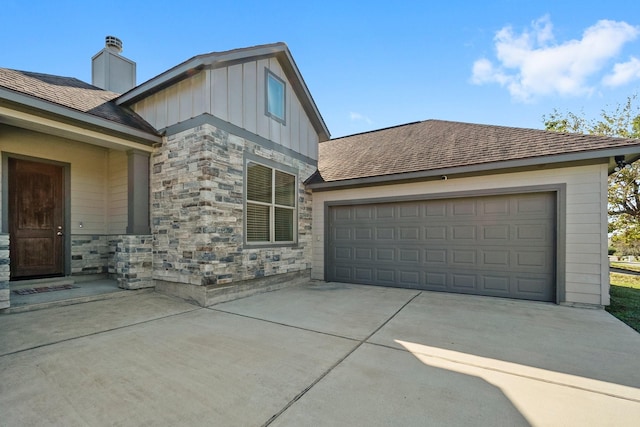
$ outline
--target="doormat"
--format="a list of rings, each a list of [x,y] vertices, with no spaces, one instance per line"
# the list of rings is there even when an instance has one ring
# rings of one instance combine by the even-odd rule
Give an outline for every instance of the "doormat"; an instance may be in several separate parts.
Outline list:
[[[67,290],[79,287],[69,284],[62,284],[64,285],[45,286],[41,287],[27,288],[14,290],[13,292],[18,295],[27,295],[40,293],[56,291],[63,290]]]

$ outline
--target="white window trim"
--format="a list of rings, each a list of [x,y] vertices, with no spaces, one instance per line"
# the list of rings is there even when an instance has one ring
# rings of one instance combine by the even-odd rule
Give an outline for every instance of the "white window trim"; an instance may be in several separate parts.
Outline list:
[[[296,173],[250,158],[245,160],[244,177],[244,240],[244,245],[250,247],[268,247],[289,246],[296,245],[298,241],[298,225],[299,221],[298,214],[298,177]],[[248,172],[248,164],[253,163],[271,169],[272,183],[271,195],[273,199],[271,203],[248,200],[247,196]],[[269,229],[270,241],[247,241],[247,217],[246,213],[248,204],[260,205],[269,207]],[[280,205],[275,203],[275,176],[276,170],[294,177],[294,206]],[[275,241],[275,208],[281,208],[285,208],[293,211],[292,232],[293,241]]]
[[[267,68],[265,68],[265,78],[264,82],[265,86],[265,115],[286,126],[286,113],[287,115],[286,95],[287,91],[286,82],[270,70]],[[269,111],[269,80],[270,76],[283,85],[283,117],[280,117]]]

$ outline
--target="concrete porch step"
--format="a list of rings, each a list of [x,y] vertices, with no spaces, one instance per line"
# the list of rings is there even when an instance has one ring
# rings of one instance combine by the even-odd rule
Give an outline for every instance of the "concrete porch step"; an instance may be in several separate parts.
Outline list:
[[[35,303],[30,303],[22,305],[17,305],[4,309],[0,310],[0,314],[10,314],[31,311],[40,310],[55,307],[67,306],[76,304],[124,297],[143,293],[154,292],[154,288],[143,288],[145,289],[133,290],[124,290],[124,289],[111,292],[92,295],[74,296],[67,298],[58,300]],[[58,292],[67,292],[65,291],[55,291]]]
[[[42,287],[44,286],[51,287],[69,285],[73,285],[77,282],[72,278],[60,277],[55,278],[35,279],[19,281],[14,281],[10,282],[10,290],[18,290],[22,289]]]

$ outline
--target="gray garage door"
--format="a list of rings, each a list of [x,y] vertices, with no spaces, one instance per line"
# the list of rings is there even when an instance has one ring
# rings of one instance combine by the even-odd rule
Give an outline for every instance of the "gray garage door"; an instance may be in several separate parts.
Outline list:
[[[328,281],[379,285],[546,301],[555,301],[555,193],[526,194],[465,198],[330,207],[326,266]]]

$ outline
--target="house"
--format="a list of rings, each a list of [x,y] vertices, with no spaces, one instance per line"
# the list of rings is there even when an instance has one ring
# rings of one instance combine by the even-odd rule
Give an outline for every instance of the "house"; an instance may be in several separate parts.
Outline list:
[[[105,48],[92,58],[93,85],[70,78],[0,68],[0,150],[2,154],[2,210],[0,308],[9,307],[9,281],[59,276],[82,278],[112,275],[125,290],[152,286],[204,305],[231,292],[235,295],[262,287],[272,288],[308,278],[311,265],[311,193],[303,184],[317,169],[317,143],[329,139],[329,132],[286,45],[279,43],[197,56],[135,87],[135,63],[121,56],[121,40],[107,36]]]
[[[607,176],[618,163],[635,161],[640,154],[640,141],[438,121],[425,121],[333,140],[285,43],[278,43],[197,56],[137,86],[134,62],[121,55],[121,40],[108,36],[105,47],[92,58],[92,86],[73,78],[0,68],[0,147],[1,159],[0,308],[10,307],[10,282],[57,276],[81,280],[110,276],[125,290],[149,287],[205,305],[252,293],[313,279],[425,289],[599,306],[608,304],[607,224],[606,203]]]
[[[571,304],[603,306],[609,304],[609,286],[607,248],[607,178],[618,166],[635,161],[640,153],[640,141],[635,140],[431,120],[326,141],[320,144],[319,172],[307,182],[313,193],[313,278],[321,280],[373,284]]]

